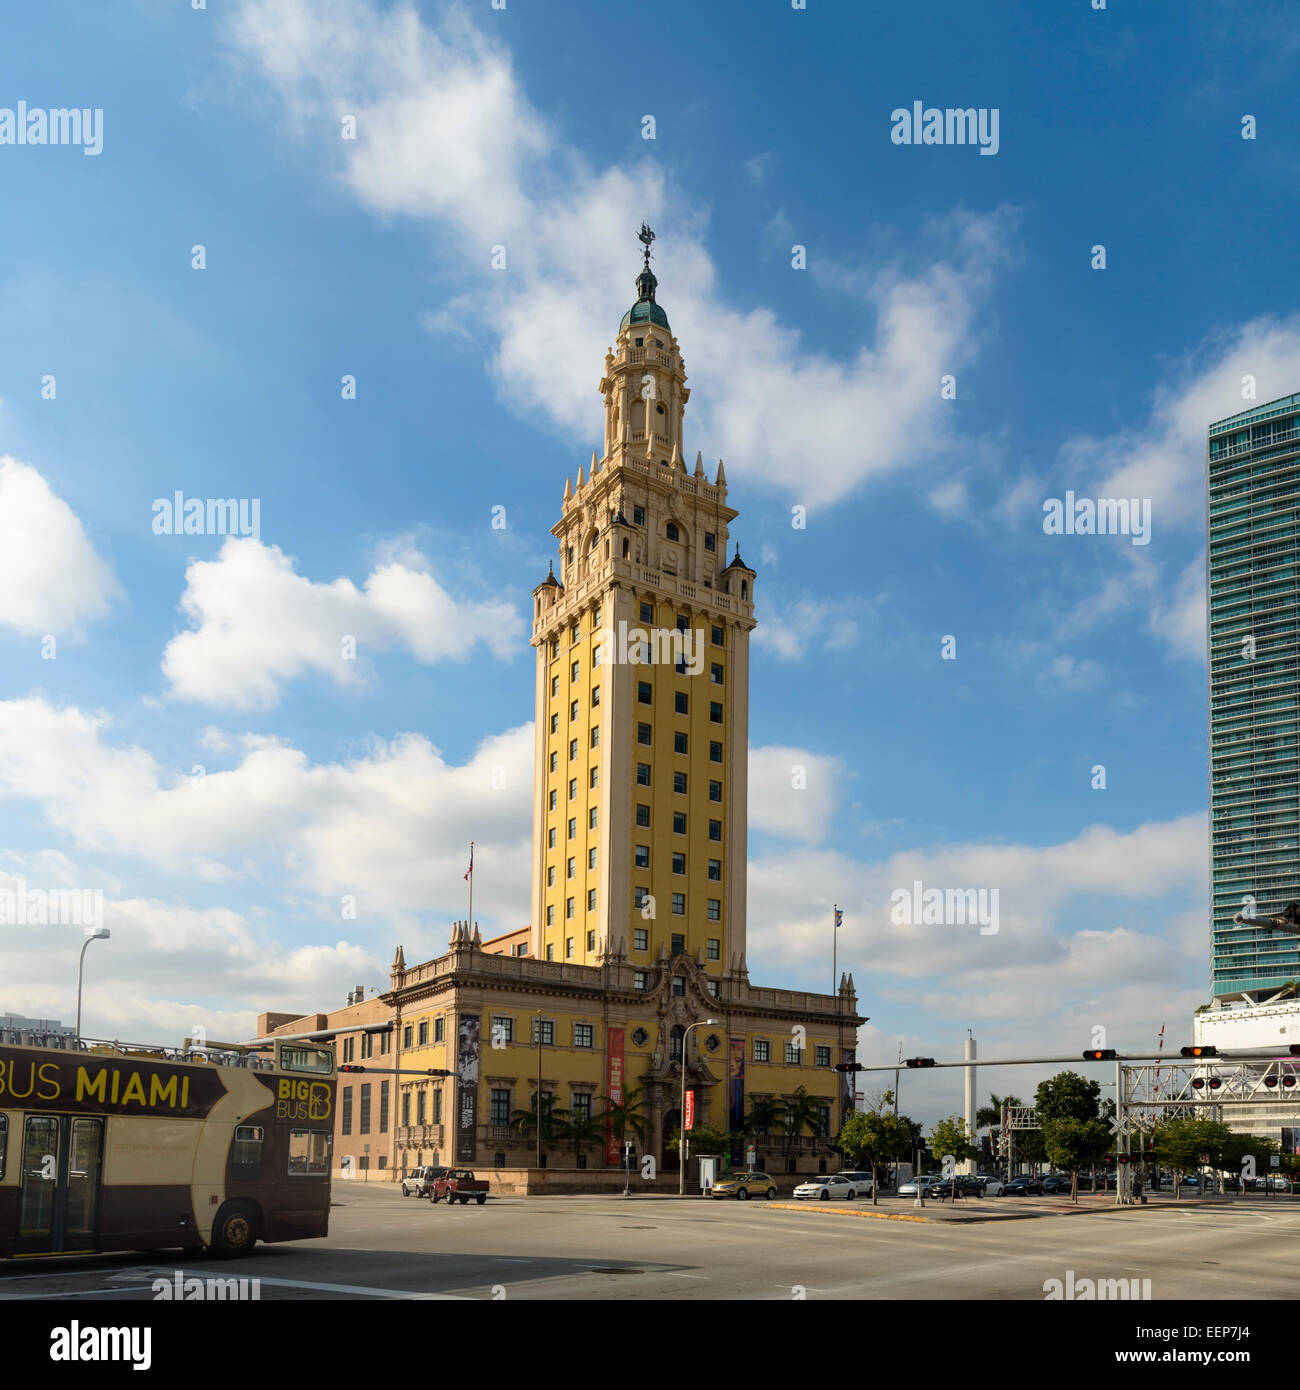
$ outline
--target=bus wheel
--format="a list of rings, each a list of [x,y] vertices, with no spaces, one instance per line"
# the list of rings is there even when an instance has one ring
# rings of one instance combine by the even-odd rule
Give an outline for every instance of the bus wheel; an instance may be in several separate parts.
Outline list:
[[[232,1202],[224,1205],[217,1214],[209,1247],[213,1254],[228,1258],[236,1258],[249,1254],[258,1240],[253,1211],[244,1203]]]

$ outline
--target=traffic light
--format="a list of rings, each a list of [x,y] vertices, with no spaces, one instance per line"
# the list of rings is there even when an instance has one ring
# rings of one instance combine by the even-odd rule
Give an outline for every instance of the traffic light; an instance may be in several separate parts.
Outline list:
[[[1222,1087],[1222,1080],[1218,1077],[1195,1077],[1192,1081],[1192,1087],[1199,1090],[1208,1086],[1211,1090],[1216,1090]]]
[[[844,1062],[834,1065],[833,1070],[840,1073],[851,1072],[858,1072],[865,1069],[865,1064],[858,1062]]]
[[[1103,1060],[1113,1060],[1117,1059],[1117,1051],[1110,1049],[1085,1050],[1082,1055],[1084,1060],[1100,1061]]]
[[[1218,1057],[1217,1047],[1212,1046],[1185,1046],[1180,1049],[1182,1058]]]
[[[904,1061],[907,1068],[930,1068],[936,1066],[935,1059],[924,1057],[909,1058]]]
[[[365,1066],[354,1064],[339,1065],[338,1072],[343,1073],[364,1072],[367,1070]]]

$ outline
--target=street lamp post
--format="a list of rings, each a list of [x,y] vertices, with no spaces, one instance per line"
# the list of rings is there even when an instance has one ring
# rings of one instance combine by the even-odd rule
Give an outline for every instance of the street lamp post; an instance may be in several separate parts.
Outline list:
[[[80,951],[77,979],[77,1001],[75,1035],[76,1041],[80,1041],[80,1029],[82,1006],[82,981],[85,952],[91,942],[96,939],[110,939],[111,933],[108,928],[100,926],[85,928],[85,940]]]
[[[718,1020],[710,1018],[687,1025],[683,1030],[681,1068],[682,1072],[681,1124],[681,1140],[679,1148],[679,1196],[684,1195],[686,1162],[688,1158],[685,1120],[686,1098],[686,1078],[689,1032],[693,1027],[717,1025]]]

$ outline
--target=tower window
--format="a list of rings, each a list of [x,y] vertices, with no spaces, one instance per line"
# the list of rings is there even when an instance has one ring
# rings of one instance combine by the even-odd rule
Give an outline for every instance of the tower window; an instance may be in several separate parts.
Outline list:
[[[645,745],[650,745],[652,740],[652,736],[651,726],[647,723],[638,723],[638,743]]]
[[[711,740],[709,748],[709,757],[711,762],[721,763],[723,759],[721,742]]]
[[[657,414],[662,415],[665,413],[662,403],[656,407]]]
[[[686,734],[681,732],[674,733],[674,750],[675,754],[686,755],[688,751],[688,738]]]
[[[710,881],[721,881],[721,865],[720,861],[713,859],[709,859],[707,866],[707,876]]]
[[[597,848],[593,846],[588,850],[588,868],[594,870],[597,866]]]
[[[647,828],[650,824],[650,806],[643,804],[638,804],[636,808],[636,824]]]
[[[567,861],[567,878],[571,879],[574,877],[576,865],[575,858],[570,856]]]
[[[709,820],[709,826],[708,837],[710,841],[720,842],[722,838],[722,831],[721,822],[716,820]]]
[[[707,899],[707,919],[713,921],[720,921],[720,900]]]
[[[715,961],[720,960],[720,939],[714,938],[708,938],[706,944],[706,959]]]
[[[650,851],[648,846],[642,845],[635,846],[634,861],[635,867],[648,869],[650,864]]]
[[[598,825],[598,808],[592,806],[589,810],[589,829],[596,829]]]
[[[674,792],[677,794],[687,794],[687,774],[684,772],[674,772]]]
[[[596,889],[589,889],[587,896],[587,911],[594,911],[596,907]],[[594,949],[594,934],[589,934],[589,940],[588,949]]]
[[[633,512],[633,524],[637,526],[644,526],[646,522],[646,515],[644,507],[638,505],[634,505]]]
[[[648,929],[638,928],[634,930],[634,951],[643,952],[648,950]]]
[[[723,667],[719,664],[715,663],[711,665],[711,683],[722,685],[723,682]]]
[[[637,764],[637,781],[638,785],[649,786],[651,783],[651,772],[650,765],[642,763]]]
[[[651,682],[638,682],[638,702],[646,704],[651,704],[653,700],[653,690]]]
[[[688,695],[684,692],[675,692],[675,713],[682,715],[688,714]]]
[[[591,703],[592,707],[597,707],[600,703],[600,686],[596,685],[592,687],[591,698]]]
[[[571,721],[576,721],[578,717],[578,702],[575,700],[570,703],[570,714],[569,716]]]
[[[566,958],[572,958],[574,953],[573,949],[574,943],[574,939],[571,937],[566,938],[565,953]]]
[[[722,798],[722,790],[721,783],[717,781],[710,781],[709,786],[709,800],[713,802],[721,802]]]
[[[566,919],[571,919],[574,914],[574,901],[573,897],[568,897],[566,900]]]
[[[634,340],[634,345],[641,348],[644,344],[644,339],[639,337]]]
[[[553,676],[551,680],[551,697],[554,698],[558,696],[558,677]]]
[[[651,603],[640,603],[639,614],[639,620],[643,623],[653,623],[653,606]]]
[[[548,832],[548,848],[554,849],[556,844],[556,831],[554,827],[551,827]]]
[[[685,915],[685,894],[681,893],[675,893],[671,895],[671,907],[673,915]]]
[[[580,621],[576,621],[572,624],[571,631],[571,641],[576,644],[580,639]]]
[[[576,682],[579,678],[580,666],[579,662],[575,661],[571,664],[571,681]]]
[[[713,645],[724,646],[724,629],[720,626],[713,625],[711,629],[711,641]]]
[[[576,759],[578,747],[577,740],[575,739],[570,741],[569,754],[569,759],[572,760]]]
[[[683,835],[687,834],[687,822],[686,813],[673,813],[673,833]]]
[[[599,726],[594,726],[590,732],[590,744],[591,748],[595,748],[599,746]]]
[[[554,925],[554,909],[553,905],[548,905],[546,909],[546,924],[548,927]]]
[[[576,838],[576,819],[570,818],[568,822],[568,838],[572,839]]]
[[[679,529],[675,523],[669,522],[666,527],[666,538],[671,541],[680,541]]]
[[[549,809],[553,812],[557,806],[557,794],[554,788],[549,791]]]
[[[714,533],[706,531],[704,535],[704,547],[706,551],[712,552],[716,551],[716,537]]]
[[[672,873],[678,875],[685,875],[686,871],[686,856],[682,853],[674,853],[672,856]]]
[[[589,787],[593,789],[598,786],[598,769],[593,767],[589,772]]]
[[[723,705],[719,702],[710,702],[710,721],[716,723],[723,723]]]

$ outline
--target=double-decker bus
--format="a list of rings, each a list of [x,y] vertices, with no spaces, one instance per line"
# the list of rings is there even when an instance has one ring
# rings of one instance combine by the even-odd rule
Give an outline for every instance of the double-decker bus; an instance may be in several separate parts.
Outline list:
[[[79,1254],[174,1247],[231,1257],[249,1253],[257,1241],[275,1242],[327,1235],[330,1200],[330,1161],[336,1085],[334,1048],[309,1042],[275,1041],[263,1057],[247,1050],[182,1050],[80,1042],[0,1029],[0,1258]]]

